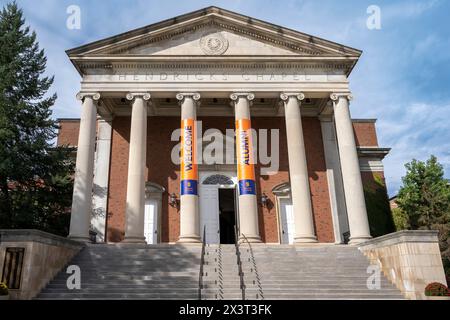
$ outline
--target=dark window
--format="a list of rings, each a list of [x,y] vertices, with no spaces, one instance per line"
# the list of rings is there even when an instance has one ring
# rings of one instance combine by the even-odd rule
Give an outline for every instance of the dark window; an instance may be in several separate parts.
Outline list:
[[[5,260],[4,261],[2,277],[2,282],[6,283],[9,289],[19,289],[20,287],[21,278],[25,248],[6,248]]]

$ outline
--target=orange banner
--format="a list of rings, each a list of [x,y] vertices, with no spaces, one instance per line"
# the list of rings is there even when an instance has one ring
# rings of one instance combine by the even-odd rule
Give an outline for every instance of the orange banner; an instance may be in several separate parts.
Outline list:
[[[253,151],[252,138],[251,123],[250,119],[241,119],[236,121],[236,129],[237,167],[240,190],[240,195],[249,194],[255,194],[255,177],[254,166]]]
[[[181,157],[180,161],[181,177],[181,194],[192,194],[197,195],[197,189],[198,177],[196,155],[196,141],[195,124],[195,120],[191,118],[187,119],[181,120]]]

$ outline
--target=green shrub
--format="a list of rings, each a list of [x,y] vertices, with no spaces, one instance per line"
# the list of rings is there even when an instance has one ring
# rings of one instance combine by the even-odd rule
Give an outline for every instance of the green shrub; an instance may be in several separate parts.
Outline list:
[[[3,296],[8,295],[9,291],[7,286],[6,283],[2,282],[0,282],[0,296]]]
[[[404,211],[399,208],[394,208],[390,211],[392,211],[393,220],[396,230],[396,231],[407,230],[409,227],[409,221],[408,216]]]

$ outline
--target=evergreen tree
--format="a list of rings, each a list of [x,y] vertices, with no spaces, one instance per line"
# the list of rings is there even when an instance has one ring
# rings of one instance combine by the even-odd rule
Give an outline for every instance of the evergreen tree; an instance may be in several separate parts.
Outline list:
[[[449,181],[444,178],[444,171],[442,166],[437,160],[436,156],[432,156],[425,162],[414,160],[405,165],[407,171],[406,175],[402,179],[403,185],[399,191],[397,202],[399,208],[407,217],[407,225],[412,229],[439,230],[439,234],[440,246],[447,275],[450,275],[450,190]]]
[[[70,204],[73,165],[66,148],[53,148],[51,142],[56,136],[57,122],[51,118],[51,109],[56,99],[56,93],[47,97],[47,93],[53,82],[53,77],[44,76],[47,60],[36,39],[36,35],[25,23],[22,10],[13,2],[5,6],[0,13],[0,183],[0,228],[35,228],[61,234],[67,233],[68,215],[67,209]]]

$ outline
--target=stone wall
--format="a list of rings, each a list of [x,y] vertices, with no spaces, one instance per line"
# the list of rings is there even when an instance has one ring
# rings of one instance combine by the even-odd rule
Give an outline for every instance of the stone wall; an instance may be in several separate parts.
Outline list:
[[[367,256],[372,263],[380,266],[382,271],[391,282],[396,285],[407,298],[412,299],[425,299],[424,290],[429,283],[434,282],[446,283],[439,247],[438,238],[438,231],[420,230],[414,231],[406,230],[389,234],[370,240],[359,245],[359,249]]]
[[[0,230],[0,272],[3,274],[6,251],[7,248],[25,248],[20,285],[19,290],[10,290],[10,298],[15,299],[26,300],[31,299],[37,295],[42,289],[81,249],[83,245],[81,243],[48,233],[36,230]]]

